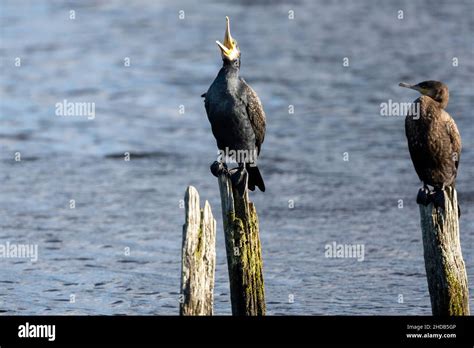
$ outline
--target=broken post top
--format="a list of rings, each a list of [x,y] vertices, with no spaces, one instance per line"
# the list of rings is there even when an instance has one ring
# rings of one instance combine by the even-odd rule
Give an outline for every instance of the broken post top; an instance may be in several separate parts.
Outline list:
[[[180,315],[213,315],[213,295],[215,263],[216,254],[215,250],[216,230],[216,222],[212,214],[210,204],[206,201],[203,209],[201,209],[198,191],[190,185],[185,192],[185,223],[183,227],[182,260],[181,292],[182,298],[180,302]]]

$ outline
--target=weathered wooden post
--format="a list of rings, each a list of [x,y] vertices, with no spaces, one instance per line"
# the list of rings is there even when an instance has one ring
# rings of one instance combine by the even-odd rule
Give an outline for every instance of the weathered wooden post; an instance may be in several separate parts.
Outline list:
[[[462,255],[460,242],[458,212],[457,194],[455,189],[448,187],[445,191],[445,209],[436,209],[431,202],[428,206],[420,205],[420,211],[425,264],[433,315],[440,316],[470,315],[469,298],[467,275]]]
[[[189,186],[186,191],[185,198],[185,209],[186,219],[183,228],[182,261],[180,315],[213,315],[213,296],[216,252],[215,254],[216,227],[216,221],[213,217],[210,204],[206,201],[202,210],[200,208],[199,195],[197,191],[193,186]]]
[[[232,314],[240,316],[250,316],[265,315],[266,310],[264,290],[263,271],[263,264],[259,234],[258,218],[255,207],[249,200],[247,189],[242,198],[233,187],[230,178],[224,174],[220,174],[218,180],[221,198],[223,222],[229,275],[232,310]]]

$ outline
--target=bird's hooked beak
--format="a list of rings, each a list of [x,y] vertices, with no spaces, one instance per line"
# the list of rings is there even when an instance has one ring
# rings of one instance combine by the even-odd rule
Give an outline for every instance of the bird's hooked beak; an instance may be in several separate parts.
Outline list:
[[[219,42],[221,41],[216,41],[216,42],[220,49],[223,56],[227,58],[231,61],[237,59],[240,54],[237,45],[235,41],[232,37],[230,31],[230,22],[229,17],[226,16],[226,25],[227,23],[226,30],[224,39],[224,43]]]
[[[409,88],[417,91],[423,94],[424,94],[423,89],[421,89],[418,85],[414,85],[402,82],[398,84],[400,85],[398,86],[402,87]]]

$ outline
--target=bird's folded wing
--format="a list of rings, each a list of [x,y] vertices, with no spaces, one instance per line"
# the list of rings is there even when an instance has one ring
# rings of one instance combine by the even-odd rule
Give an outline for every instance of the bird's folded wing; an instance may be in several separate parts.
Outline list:
[[[455,161],[456,168],[458,168],[460,157],[461,149],[462,147],[460,134],[456,125],[455,121],[450,117],[447,121],[446,124],[446,129],[451,141],[452,149],[452,154]]]
[[[241,92],[242,100],[246,107],[247,114],[251,123],[255,135],[258,152],[260,152],[261,145],[264,141],[266,125],[266,117],[260,100],[258,96],[254,90],[242,79],[243,84],[245,90]]]

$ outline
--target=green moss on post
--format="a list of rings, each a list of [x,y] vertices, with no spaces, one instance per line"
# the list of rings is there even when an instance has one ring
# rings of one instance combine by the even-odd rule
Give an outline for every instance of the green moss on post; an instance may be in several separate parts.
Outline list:
[[[220,189],[228,266],[232,308],[233,315],[248,316],[265,315],[266,310],[264,290],[263,271],[263,264],[259,234],[258,216],[254,204],[249,202],[247,190],[242,198],[232,187],[231,182],[227,176],[221,175],[218,180]]]
[[[445,210],[437,209],[431,204],[425,207],[420,204],[420,212],[423,241],[425,264],[433,315],[440,316],[470,315],[468,283],[465,265],[462,255],[460,242],[458,212],[457,195],[455,189],[448,187],[445,191]]]

